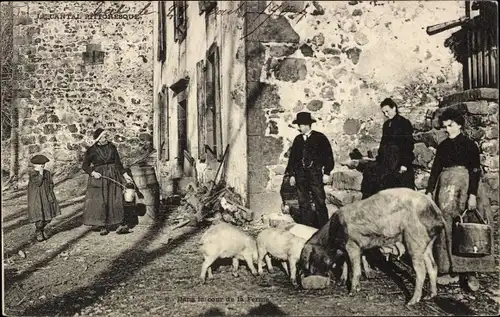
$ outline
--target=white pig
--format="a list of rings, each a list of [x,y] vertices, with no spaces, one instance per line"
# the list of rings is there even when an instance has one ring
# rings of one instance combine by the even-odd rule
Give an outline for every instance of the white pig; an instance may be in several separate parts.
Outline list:
[[[254,265],[258,257],[256,241],[253,237],[234,226],[227,223],[223,222],[209,228],[203,235],[200,240],[200,251],[204,257],[204,261],[202,265],[200,278],[204,284],[208,269],[208,278],[211,279],[213,277],[211,267],[214,261],[219,258],[232,258],[233,270],[233,276],[238,277],[238,272],[239,260],[245,260],[253,275],[258,275]]]
[[[286,272],[290,277],[291,281],[294,286],[298,286],[296,279],[296,265],[300,257],[303,247],[306,242],[306,240],[296,236],[284,229],[276,228],[269,228],[262,231],[257,237],[258,259],[258,271],[261,276],[263,273],[263,259],[265,259],[269,271],[273,272],[270,255],[282,261],[282,265]],[[288,262],[291,271],[288,271],[286,261]]]

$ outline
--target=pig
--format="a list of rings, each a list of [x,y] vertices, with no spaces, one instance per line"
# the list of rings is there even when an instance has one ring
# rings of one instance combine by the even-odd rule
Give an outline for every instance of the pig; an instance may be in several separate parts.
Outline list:
[[[304,269],[306,275],[326,275],[329,270],[328,266],[335,262],[336,258],[343,256],[347,253],[352,274],[350,280],[350,293],[354,294],[360,290],[359,278],[361,273],[360,257],[363,250],[378,248],[395,245],[398,253],[402,252],[403,248],[399,249],[401,243],[410,256],[416,275],[415,287],[413,295],[407,303],[408,306],[414,305],[421,300],[424,281],[429,274],[430,284],[430,292],[425,299],[431,299],[437,295],[437,266],[434,260],[432,249],[436,238],[443,231],[447,241],[449,238],[444,229],[445,221],[439,208],[432,199],[422,193],[406,188],[393,188],[380,191],[370,197],[343,207],[329,219],[328,223],[315,233],[306,243],[301,254],[300,267]],[[448,247],[448,256],[451,260],[451,252]]]
[[[301,224],[290,224],[292,225],[283,226],[282,228],[288,231],[294,235],[303,239],[308,240],[319,230],[315,228]],[[365,257],[366,256],[362,256],[362,262],[365,275],[368,278],[372,278],[373,274],[372,270],[369,265]],[[348,268],[344,261],[342,264],[342,274],[340,278],[339,284],[345,284],[347,280],[348,276]],[[336,267],[336,263],[333,263],[332,268]]]
[[[268,228],[259,233],[257,237],[258,259],[258,272],[261,276],[263,273],[263,261],[264,257],[269,271],[274,272],[269,254],[282,261],[282,265],[287,275],[289,275],[292,285],[298,286],[296,278],[296,265],[306,241],[307,240],[296,236],[286,230],[278,228]],[[288,271],[286,261],[288,262],[291,271]]]
[[[204,261],[202,265],[200,279],[204,284],[208,269],[208,278],[211,279],[213,278],[211,266],[216,259],[221,258],[232,258],[233,272],[233,276],[238,277],[238,272],[239,260],[245,260],[253,275],[257,276],[257,270],[255,269],[254,262],[257,262],[258,256],[256,240],[251,236],[240,229],[228,223],[222,222],[213,226],[206,231],[201,238],[199,250],[204,255]]]

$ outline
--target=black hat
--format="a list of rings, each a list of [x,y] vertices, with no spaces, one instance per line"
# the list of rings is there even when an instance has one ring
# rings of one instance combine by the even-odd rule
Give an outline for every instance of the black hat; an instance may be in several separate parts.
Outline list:
[[[297,125],[304,124],[309,125],[312,123],[316,122],[317,121],[311,118],[311,114],[308,112],[298,112],[296,118],[292,123],[295,124],[299,124]]]
[[[31,159],[31,163],[34,164],[44,164],[48,162],[49,160],[46,156],[42,155],[36,155]]]
[[[98,138],[104,130],[103,128],[99,128],[94,132],[93,136],[94,140]]]

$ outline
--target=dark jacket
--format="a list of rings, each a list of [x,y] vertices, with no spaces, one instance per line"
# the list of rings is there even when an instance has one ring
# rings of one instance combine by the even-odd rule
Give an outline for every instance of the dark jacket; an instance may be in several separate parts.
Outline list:
[[[414,157],[413,149],[414,151],[413,127],[410,121],[397,113],[393,118],[384,122],[383,127],[383,135],[380,144],[377,159],[378,163],[383,163],[385,157],[393,155],[388,151],[397,151],[397,162],[394,162],[394,168],[398,170],[402,166],[409,168],[411,168]]]
[[[330,174],[334,167],[334,159],[332,149],[328,138],[322,133],[315,131],[311,131],[311,134],[305,142],[302,134],[297,135],[293,141],[286,170],[284,175],[291,176],[295,176],[298,170],[305,166],[312,169],[323,169],[323,172],[326,176]]]
[[[444,140],[438,145],[435,158],[433,163],[426,193],[431,193],[433,192],[441,172],[442,172],[443,168],[455,166],[463,166],[467,168],[469,172],[469,181],[468,194],[477,195],[481,172],[480,163],[480,158],[479,149],[475,142],[465,136],[462,133],[453,139],[448,138]]]
[[[31,222],[42,221],[48,221],[60,214],[60,209],[54,193],[54,185],[51,173],[45,169],[42,176],[38,171],[31,171],[29,175],[28,192],[27,190],[28,202],[28,217]]]

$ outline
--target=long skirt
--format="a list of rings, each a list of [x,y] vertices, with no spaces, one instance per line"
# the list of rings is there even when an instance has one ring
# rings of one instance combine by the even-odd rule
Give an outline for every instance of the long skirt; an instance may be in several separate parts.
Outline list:
[[[118,185],[104,178],[96,179],[90,175],[86,194],[84,215],[84,224],[91,226],[111,226],[121,224],[124,220],[124,213],[122,188]],[[123,183],[122,177],[114,165],[103,165],[95,167],[95,171],[100,173],[104,176],[111,178],[121,183]]]
[[[434,246],[434,256],[439,269],[439,273],[445,274],[450,273],[450,265],[446,245],[452,250],[452,229],[455,219],[465,211],[467,205],[468,195],[469,174],[467,168],[460,166],[456,166],[444,169],[440,175],[434,193],[434,200],[442,212],[445,220],[445,228],[448,238],[448,240],[442,232],[436,240]],[[452,255],[452,273],[481,272],[494,272],[495,268],[492,242],[491,249],[491,255],[482,257],[471,257]],[[477,201],[477,209],[483,218],[491,225],[493,225],[493,218],[490,204],[482,183],[480,182],[478,190]],[[464,222],[477,222],[476,216],[472,212],[468,212],[464,218]],[[493,241],[493,235],[490,240]]]

